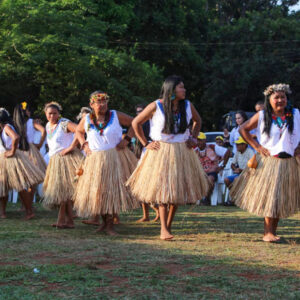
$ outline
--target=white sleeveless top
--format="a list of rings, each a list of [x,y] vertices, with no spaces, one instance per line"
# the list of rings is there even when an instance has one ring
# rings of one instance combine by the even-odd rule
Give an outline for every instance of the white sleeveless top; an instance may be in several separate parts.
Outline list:
[[[5,129],[3,129],[1,135],[2,142],[1,140],[0,145],[0,153],[2,153],[6,151],[11,149],[12,147],[12,140],[10,136],[6,134]],[[12,125],[8,124],[5,124],[8,126],[16,132],[16,131]]]
[[[30,118],[27,120],[26,127],[27,135],[27,139],[28,143],[34,143],[35,129],[34,130],[33,120],[34,119]]]
[[[67,131],[67,125],[69,121],[68,119],[63,118],[58,121],[58,122],[53,132],[50,131],[50,126],[49,121],[46,126],[47,138],[47,143],[49,147],[49,157],[50,157],[56,154],[69,147],[71,144],[73,140],[73,133]]]
[[[163,108],[163,104],[159,101],[161,100],[157,100],[155,101],[156,105],[156,110],[153,116],[150,120],[150,136],[153,141],[160,141],[170,143],[181,143],[186,141],[189,137],[190,135],[189,130],[188,127],[184,133],[172,134],[166,134],[162,133],[164,127],[165,121],[165,117]],[[185,101],[186,113],[187,124],[189,124],[192,117],[191,106],[189,101],[187,100],[183,100]]]
[[[279,154],[281,152],[285,152],[294,157],[294,152],[300,141],[300,115],[298,109],[293,109],[294,123],[294,128],[292,134],[290,134],[286,125],[282,128],[280,133],[280,128],[276,124],[272,123],[270,133],[270,137],[265,133],[263,133],[264,127],[264,111],[259,111],[259,117],[257,129],[257,137],[260,144],[264,147],[269,150],[272,156]]]
[[[92,152],[93,151],[99,151],[108,150],[116,147],[118,143],[122,140],[122,128],[119,122],[117,112],[114,110],[110,110],[110,115],[111,113],[110,119],[104,129],[100,131],[95,125],[91,123],[90,114],[86,115],[84,127],[87,135],[87,141]]]

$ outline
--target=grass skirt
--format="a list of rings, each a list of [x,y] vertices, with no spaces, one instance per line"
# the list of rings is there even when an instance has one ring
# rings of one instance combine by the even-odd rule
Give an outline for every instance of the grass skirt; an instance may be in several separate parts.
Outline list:
[[[33,186],[43,182],[44,178],[44,174],[35,166],[33,164],[22,151],[16,150],[14,157],[7,158],[4,156],[4,152],[0,154],[0,197],[4,197],[8,195],[8,191],[13,189],[19,192],[19,191],[26,190]]]
[[[118,151],[114,148],[109,150],[103,151],[92,152],[92,154],[86,157],[83,167],[83,175],[79,177],[74,197],[74,207],[80,217],[89,217],[99,214],[103,215],[108,214],[120,213],[122,211],[126,211],[137,208],[139,207],[139,203],[130,195],[124,184],[126,179],[128,178],[135,167],[137,163],[137,160],[132,152],[127,149]]]
[[[48,208],[55,208],[68,200],[71,200],[73,196],[75,188],[75,183],[74,178],[76,175],[76,170],[80,165],[84,157],[81,152],[77,148],[70,153],[66,155],[62,156],[58,153],[54,155],[50,158],[49,164],[47,168],[46,174],[43,186],[44,195],[43,200],[43,205]]]
[[[275,218],[286,218],[300,210],[300,159],[295,157],[286,159],[282,159],[271,157],[263,157],[257,154],[258,165],[256,169],[250,169],[246,167],[239,177],[234,181],[230,194],[233,200],[237,206],[259,216]]]
[[[24,151],[24,153],[31,161],[34,165],[38,167],[39,170],[43,172],[45,175],[47,166],[46,163],[37,147],[34,144],[30,143],[29,146],[29,151]]]
[[[188,203],[195,203],[207,194],[209,187],[207,176],[203,169],[200,161],[196,154],[192,149],[188,149],[185,143],[166,143],[160,142],[160,150],[147,150],[137,168],[127,182],[132,194],[141,202],[153,204],[171,204],[182,205]]]

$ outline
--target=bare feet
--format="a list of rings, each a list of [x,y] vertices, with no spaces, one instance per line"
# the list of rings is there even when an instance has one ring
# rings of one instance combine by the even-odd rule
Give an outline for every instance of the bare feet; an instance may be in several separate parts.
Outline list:
[[[103,222],[96,231],[97,232],[101,232],[105,230],[106,226],[105,222],[104,224]]]
[[[100,226],[100,223],[98,221],[88,220],[83,220],[82,223],[88,225]]]
[[[105,231],[106,233],[111,236],[115,236],[119,234],[112,228],[108,227],[105,229]]]
[[[25,216],[25,220],[29,220],[35,217],[35,215],[36,214],[33,213],[29,214]]]
[[[65,225],[64,224],[60,224],[54,223],[55,224],[51,224],[51,226],[56,228],[59,229],[65,229]]]
[[[167,231],[161,231],[160,239],[163,240],[169,241],[169,240],[173,239],[174,236]]]
[[[151,221],[154,222],[158,222],[160,218],[159,219],[159,215],[155,215],[157,216]]]
[[[280,238],[279,239],[274,235],[272,233],[268,233],[264,235],[263,240],[265,242],[277,242]]]
[[[0,215],[1,220],[2,219],[6,219],[7,218],[6,214],[1,214],[3,215]]]
[[[74,224],[65,224],[63,225],[65,229],[74,229],[75,228]]]
[[[142,217],[142,218],[136,221],[137,223],[148,222],[150,221],[150,219],[146,217]]]

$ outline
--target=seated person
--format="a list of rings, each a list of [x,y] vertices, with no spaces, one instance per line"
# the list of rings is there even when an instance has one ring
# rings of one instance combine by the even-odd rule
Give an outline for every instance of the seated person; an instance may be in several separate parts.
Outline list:
[[[232,184],[236,177],[238,177],[243,170],[247,165],[248,160],[249,160],[253,157],[254,153],[252,149],[248,147],[248,145],[244,139],[240,136],[235,142],[237,149],[237,151],[234,156],[233,159],[231,166],[232,169],[234,174],[229,176],[224,179],[224,182],[229,189],[231,185]],[[229,201],[228,200],[227,205],[232,205],[234,204]]]
[[[214,187],[214,183],[218,180],[218,173],[223,170],[227,163],[231,153],[229,149],[222,147],[217,144],[216,145],[212,144],[208,145],[206,143],[206,135],[201,131],[197,139],[197,146],[194,150],[198,155],[204,170],[208,176],[209,180],[211,184],[211,187],[207,196],[210,196],[212,192]],[[223,161],[221,166],[219,166],[221,159]]]
[[[215,139],[215,141],[216,145],[217,145],[221,147],[225,147],[224,144],[224,138],[221,136],[217,136]]]

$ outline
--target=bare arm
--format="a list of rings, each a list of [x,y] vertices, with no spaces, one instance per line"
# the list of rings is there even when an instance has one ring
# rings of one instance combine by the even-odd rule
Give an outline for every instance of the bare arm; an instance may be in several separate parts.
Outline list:
[[[256,113],[251,119],[242,124],[239,130],[239,132],[244,139],[249,144],[258,152],[265,156],[270,156],[270,154],[268,150],[260,145],[252,136],[250,133],[250,131],[256,128],[257,128],[259,116],[259,113]]]
[[[46,136],[46,131],[44,127],[40,124],[38,122],[34,121],[33,123],[33,127],[38,131],[41,132],[41,136],[39,144],[37,144],[38,149],[40,149],[42,146],[45,140]]]
[[[142,144],[144,146],[146,146],[148,142],[144,134],[144,132],[142,126],[145,122],[151,118],[156,110],[156,103],[154,102],[152,102],[137,116],[133,119],[132,123],[132,127],[135,133],[135,134]]]
[[[20,138],[18,134],[9,126],[7,125],[5,125],[4,129],[6,134],[12,139],[12,148],[9,150],[5,152],[5,157],[10,157],[14,156],[15,153],[18,147],[19,140]]]
[[[134,135],[134,132],[131,126],[133,118],[130,116],[124,113],[118,111],[117,114],[119,122],[122,126],[127,127],[129,128],[127,133],[126,136],[127,136],[131,139]],[[120,143],[116,146],[118,150],[124,149],[129,143],[130,141],[125,138],[126,139],[122,139]]]
[[[201,129],[202,122],[201,118],[199,114],[192,103],[190,103],[191,107],[192,117],[193,122],[192,133],[193,138],[197,138]]]

